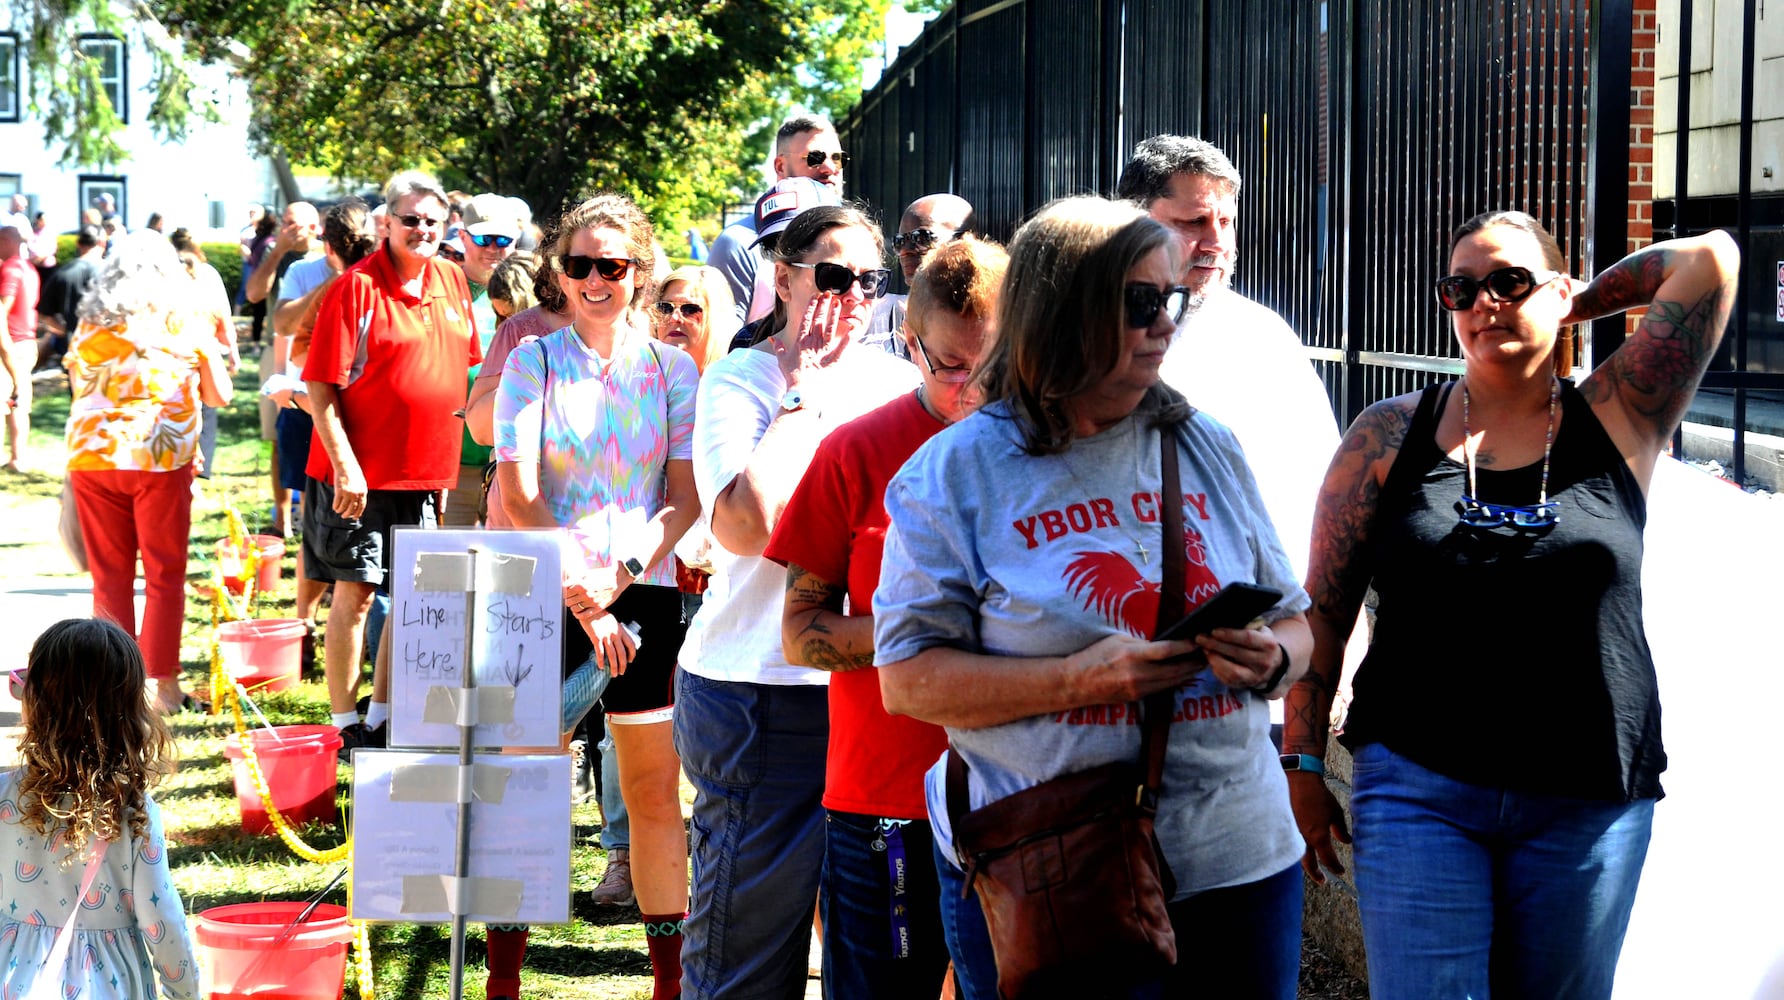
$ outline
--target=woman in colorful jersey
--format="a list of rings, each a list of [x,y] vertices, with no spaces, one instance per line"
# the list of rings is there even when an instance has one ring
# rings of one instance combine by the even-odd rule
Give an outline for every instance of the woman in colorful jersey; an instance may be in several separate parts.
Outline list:
[[[1156,835],[1177,887],[1169,908],[1179,960],[1163,979],[1128,990],[1110,981],[1078,985],[1073,995],[1293,998],[1299,969],[1302,887],[1297,836],[1266,708],[1304,668],[1312,646],[1301,593],[1235,437],[1160,381],[1159,368],[1188,298],[1170,231],[1130,204],[1090,197],[1056,200],[1017,231],[998,308],[997,336],[982,373],[986,405],[921,446],[886,490],[889,526],[874,604],[874,655],[887,711],[942,725],[968,767],[965,793],[973,810],[1056,777],[1139,756],[1134,701],[1169,691],[1171,708]],[[1232,582],[1254,583],[1283,593],[1257,630],[1217,629],[1194,639],[1153,642],[1162,584],[1162,449],[1167,441],[1177,450],[1184,507],[1185,605],[1192,609]],[[968,892],[948,816],[945,756],[926,781],[944,925],[963,998],[997,997],[997,973],[977,895]]]
[[[691,461],[697,369],[689,355],[653,342],[644,312],[654,294],[653,228],[638,207],[621,195],[604,194],[583,202],[562,218],[554,251],[573,319],[570,325],[509,353],[495,401],[495,456],[505,509],[516,528],[562,528],[564,569],[564,662],[567,672],[590,658],[614,676],[601,701],[618,750],[621,785],[631,824],[633,878],[656,976],[655,999],[679,995],[681,927],[687,904],[687,857],[671,728],[675,664],[685,631],[671,550],[699,514]]]
[[[1642,628],[1640,579],[1647,484],[1717,346],[1733,304],[1739,252],[1725,232],[1658,243],[1625,258],[1586,285],[1570,277],[1556,240],[1525,212],[1478,215],[1456,231],[1436,300],[1451,316],[1465,365],[1462,379],[1374,404],[1351,426],[1326,477],[1316,516],[1309,582],[1316,647],[1312,673],[1289,694],[1283,750],[1310,765],[1290,775],[1291,798],[1306,844],[1305,869],[1342,871],[1332,840],[1349,840],[1342,813],[1319,777],[1342,651],[1368,588],[1380,598],[1370,648],[1358,672],[1342,741],[1352,753],[1356,880],[1373,997],[1608,997],[1643,864],[1664,761],[1655,671]],[[1632,308],[1647,309],[1635,332],[1574,388],[1569,338],[1561,328]],[[1514,711],[1496,714],[1493,691],[1509,682],[1521,691]],[[1461,723],[1474,714],[1500,721],[1487,741]]]
[[[139,638],[155,703],[169,714],[193,704],[181,690],[179,648],[184,619],[194,466],[201,432],[201,405],[227,406],[233,392],[228,372],[229,350],[217,339],[215,322],[168,241],[157,232],[141,231],[117,239],[80,311],[65,359],[73,397],[67,429],[68,474],[93,579],[94,615],[113,621]],[[143,566],[146,598],[140,630],[134,612],[134,583],[139,555]]]
[[[918,389],[838,429],[823,441],[785,511],[764,556],[788,567],[782,624],[783,649],[789,663],[833,671],[829,688],[830,732],[824,796],[826,847],[819,899],[823,925],[823,983],[826,997],[871,999],[938,996],[947,965],[922,775],[947,745],[941,727],[885,713],[873,657],[872,595],[878,584],[887,517],[883,501],[887,484],[922,443],[971,412],[978,400],[970,378],[993,337],[997,295],[1009,260],[1002,247],[967,236],[932,251],[913,278],[902,335],[923,379]]]

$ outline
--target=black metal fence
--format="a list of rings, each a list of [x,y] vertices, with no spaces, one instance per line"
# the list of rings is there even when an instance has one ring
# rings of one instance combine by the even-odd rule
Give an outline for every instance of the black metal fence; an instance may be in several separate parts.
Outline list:
[[[1237,288],[1279,311],[1302,336],[1343,421],[1379,398],[1417,388],[1438,372],[1461,371],[1454,339],[1428,291],[1445,263],[1447,231],[1490,207],[1523,207],[1551,226],[1576,273],[1590,274],[1622,257],[1628,234],[1631,14],[1629,0],[1325,0],[962,0],[928,26],[839,127],[858,160],[850,179],[854,192],[878,207],[891,234],[902,206],[927,192],[954,191],[974,203],[978,229],[1006,240],[1020,220],[1053,196],[1110,190],[1135,143],[1160,131],[1200,135],[1222,146],[1242,172]],[[1600,358],[1622,341],[1623,324],[1611,318],[1592,329],[1590,354]]]

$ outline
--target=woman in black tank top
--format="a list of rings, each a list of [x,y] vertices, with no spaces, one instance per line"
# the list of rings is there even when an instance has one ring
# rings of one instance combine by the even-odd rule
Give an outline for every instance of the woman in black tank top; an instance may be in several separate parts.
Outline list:
[[[1346,641],[1370,586],[1380,599],[1370,651],[1358,671],[1342,741],[1353,753],[1356,880],[1374,999],[1475,996],[1608,997],[1645,852],[1664,759],[1655,674],[1641,625],[1640,572],[1647,483],[1720,339],[1733,303],[1739,252],[1726,233],[1660,243],[1631,255],[1588,284],[1569,277],[1556,241],[1531,217],[1516,211],[1479,215],[1457,230],[1436,299],[1450,313],[1466,367],[1460,381],[1376,403],[1349,429],[1320,496],[1308,584],[1316,648],[1311,672],[1288,694],[1283,752],[1309,875],[1343,871],[1332,841],[1351,841],[1341,810],[1321,779],[1330,711]],[[1640,307],[1648,309],[1635,333],[1574,388],[1570,325]]]

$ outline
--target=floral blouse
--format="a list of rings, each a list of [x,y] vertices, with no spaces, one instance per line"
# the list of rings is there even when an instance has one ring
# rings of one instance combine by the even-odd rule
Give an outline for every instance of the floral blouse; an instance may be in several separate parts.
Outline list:
[[[64,361],[75,393],[67,428],[68,468],[72,471],[173,471],[192,462],[197,451],[201,425],[199,367],[214,353],[222,350],[206,317],[183,311],[143,313],[113,324],[99,325],[83,320],[73,335]]]

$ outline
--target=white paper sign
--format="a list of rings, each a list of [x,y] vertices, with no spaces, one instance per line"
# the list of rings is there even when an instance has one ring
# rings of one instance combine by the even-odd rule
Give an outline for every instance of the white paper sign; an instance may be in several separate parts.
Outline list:
[[[452,891],[458,816],[456,801],[457,754],[363,749],[355,752],[353,774],[352,918],[361,920],[420,923],[449,923],[454,915],[439,901]],[[571,858],[570,755],[561,754],[477,754],[479,797],[472,806],[469,863],[471,903],[466,919],[476,922],[546,924],[570,921],[570,862]],[[409,779],[406,802],[392,800],[393,774],[401,768]],[[485,786],[503,772],[500,802],[484,801]],[[415,790],[441,784],[449,790],[433,797]],[[494,911],[476,908],[479,901],[497,906]],[[417,775],[412,768],[442,769]],[[417,909],[430,901],[440,909]],[[518,908],[508,904],[518,890]]]
[[[493,589],[479,592],[474,629],[478,689],[510,688],[514,693],[510,718],[500,696],[478,698],[473,743],[479,747],[546,747],[558,745],[561,735],[562,589],[557,535],[548,531],[437,530],[399,529],[394,534],[391,622],[391,712],[389,744],[394,747],[457,747],[459,740],[457,697],[465,655],[465,596],[466,572],[453,570],[474,544],[494,554],[483,556],[480,585]],[[530,587],[514,579],[527,558],[533,560]],[[427,720],[430,689],[434,689],[435,721]],[[497,592],[493,588],[528,589],[529,593]]]

